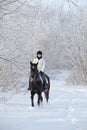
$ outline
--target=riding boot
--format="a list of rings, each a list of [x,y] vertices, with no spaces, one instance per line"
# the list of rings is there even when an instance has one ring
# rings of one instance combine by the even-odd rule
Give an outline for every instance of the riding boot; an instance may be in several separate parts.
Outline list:
[[[31,90],[31,86],[29,82],[29,86],[27,90]]]
[[[48,83],[45,73],[41,71],[40,74],[43,80],[43,86],[44,90],[47,90],[47,85]]]
[[[48,84],[46,80],[45,81],[44,86],[44,90],[47,90],[48,88]]]
[[[47,90],[48,88],[48,80],[45,74],[44,75],[44,89]]]

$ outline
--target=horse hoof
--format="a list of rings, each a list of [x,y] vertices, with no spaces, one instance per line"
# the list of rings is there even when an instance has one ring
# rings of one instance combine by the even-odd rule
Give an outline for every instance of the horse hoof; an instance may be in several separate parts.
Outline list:
[[[32,104],[32,107],[34,107],[34,104]]]
[[[38,104],[39,107],[40,105],[40,103],[36,103]]]

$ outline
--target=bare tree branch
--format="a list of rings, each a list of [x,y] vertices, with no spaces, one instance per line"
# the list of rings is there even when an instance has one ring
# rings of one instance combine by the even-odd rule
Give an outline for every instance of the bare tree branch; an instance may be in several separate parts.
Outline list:
[[[10,10],[5,7],[1,6],[0,5],[0,9],[2,9],[7,11],[9,11],[5,13],[0,16],[0,20],[1,19],[6,15],[13,14],[26,3],[24,2],[25,3],[21,2],[21,5],[20,5],[14,9],[10,11]],[[18,1],[16,0],[9,2],[8,4],[12,4],[13,3]],[[7,4],[5,5],[4,6],[8,5]]]
[[[4,60],[16,65],[17,67],[16,61],[13,61],[9,59],[5,58],[4,58],[0,56],[0,59]]]
[[[78,7],[78,5],[74,2],[71,0],[66,0],[68,3],[72,3],[74,6]]]

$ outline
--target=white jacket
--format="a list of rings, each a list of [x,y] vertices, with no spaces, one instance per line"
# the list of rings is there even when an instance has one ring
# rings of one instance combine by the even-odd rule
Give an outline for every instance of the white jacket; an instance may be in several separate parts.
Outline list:
[[[38,63],[38,67],[37,65],[38,69],[39,73],[40,71],[44,72],[45,68],[45,60],[42,58],[38,60],[38,58],[35,58],[33,62],[34,63]]]

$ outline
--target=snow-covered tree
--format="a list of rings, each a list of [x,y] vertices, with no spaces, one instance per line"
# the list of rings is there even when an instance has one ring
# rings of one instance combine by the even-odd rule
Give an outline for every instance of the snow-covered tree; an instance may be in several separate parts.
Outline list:
[[[29,61],[33,59],[35,56],[37,50],[42,50],[44,54],[44,56],[46,60],[46,71],[49,69],[54,69],[58,68],[63,69],[68,69],[73,68],[77,74],[73,73],[77,76],[79,71],[79,76],[83,76],[82,80],[86,81],[86,42],[87,38],[86,37],[86,30],[87,32],[86,23],[87,19],[86,16],[87,12],[86,8],[80,4],[81,2],[73,0],[18,0],[0,0],[0,70],[0,84],[1,88],[19,88],[22,86],[24,87],[28,87],[29,69]],[[86,6],[87,2],[85,2],[85,6]],[[78,77],[78,83],[79,81],[80,77],[79,79]]]

